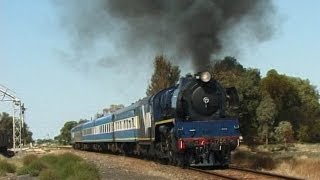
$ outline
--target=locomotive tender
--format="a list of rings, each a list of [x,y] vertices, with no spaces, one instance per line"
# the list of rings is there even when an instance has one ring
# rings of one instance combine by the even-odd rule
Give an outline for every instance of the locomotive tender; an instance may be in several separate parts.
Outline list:
[[[230,161],[231,153],[239,144],[240,131],[237,118],[227,117],[226,108],[237,104],[238,98],[235,88],[229,88],[225,89],[215,80],[214,80],[209,72],[201,72],[193,76],[189,75],[180,79],[177,85],[164,89],[149,97],[146,97],[129,106],[100,118],[78,125],[71,130],[72,145],[75,149],[103,151],[143,156],[165,161],[171,164],[177,164],[183,166],[228,166]]]

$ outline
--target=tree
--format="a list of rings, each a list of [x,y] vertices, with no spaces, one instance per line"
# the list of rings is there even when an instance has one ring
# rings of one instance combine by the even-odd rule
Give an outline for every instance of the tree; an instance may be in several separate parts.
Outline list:
[[[296,105],[300,106],[300,103],[297,91],[293,84],[292,84],[287,76],[283,75],[279,75],[275,69],[268,71],[266,77],[262,79],[261,84],[261,90],[268,93],[275,102],[277,106],[278,109],[288,109]]]
[[[320,142],[320,131],[319,133],[320,127],[320,119],[317,119],[312,121],[312,125],[308,124],[309,125],[300,124],[300,127],[298,131],[298,137],[300,141],[307,142],[311,142],[316,143]]]
[[[58,139],[61,144],[65,144],[65,145],[70,143],[71,141],[71,129],[77,125],[79,124],[75,121],[69,121],[65,123],[63,127],[62,127],[60,131],[60,135],[56,138],[54,139]]]
[[[89,120],[84,119],[80,119],[78,122],[78,124],[82,124],[88,122]]]
[[[287,121],[281,121],[277,127],[275,129],[275,138],[276,138],[278,142],[284,142],[286,146],[287,141],[288,142],[291,142],[293,139],[293,131],[291,123]]]
[[[8,113],[2,112],[4,113],[0,114],[0,128],[1,132],[3,132],[7,134],[9,138],[9,146],[12,147],[13,145],[13,138],[12,140],[13,135],[13,131],[12,116],[11,117]],[[27,144],[31,142],[33,142],[32,136],[33,134],[29,129],[29,128],[25,121],[21,130],[21,133],[22,143]]]
[[[278,74],[275,69],[268,71],[268,72],[266,77],[262,79],[261,84],[261,91],[270,95],[276,105],[278,113],[275,119],[274,125],[278,125],[280,121],[287,120],[291,123],[294,133],[294,137],[298,137],[302,141],[312,141],[313,138],[317,139],[317,130],[313,131],[317,119],[319,119],[320,115],[319,93],[314,86],[312,86],[308,80],[303,80],[299,78]]]
[[[261,78],[259,70],[255,69],[247,69],[242,66],[234,57],[226,57],[221,60],[217,60],[211,66],[210,70],[216,80],[221,83],[223,87],[236,87],[239,97],[240,104],[239,110],[240,112],[239,117],[241,125],[241,133],[245,138],[247,142],[253,139],[257,132],[256,113],[256,108],[258,107],[261,97],[260,88],[260,84]]]
[[[148,96],[154,94],[163,89],[167,88],[176,84],[179,79],[180,75],[180,70],[178,66],[173,66],[170,62],[170,61],[166,59],[167,58],[162,55],[156,57],[154,63],[154,72],[152,76],[151,81],[147,89],[146,93]]]
[[[277,114],[277,110],[276,105],[271,97],[267,94],[265,95],[264,95],[262,100],[259,105],[257,109],[256,108],[257,119],[259,123],[259,134],[265,139],[265,143],[268,144],[269,142],[269,137],[270,131],[273,127],[274,121]]]

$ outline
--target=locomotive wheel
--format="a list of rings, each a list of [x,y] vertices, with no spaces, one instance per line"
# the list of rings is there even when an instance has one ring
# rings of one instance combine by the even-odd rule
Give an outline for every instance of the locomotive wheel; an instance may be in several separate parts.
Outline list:
[[[188,166],[187,159],[188,159],[187,157],[187,153],[178,153],[177,155],[176,162],[177,160],[177,164],[179,167],[186,168]]]
[[[173,166],[177,165],[176,153],[174,151],[170,150],[168,153],[169,160],[169,164],[171,165],[175,165]]]

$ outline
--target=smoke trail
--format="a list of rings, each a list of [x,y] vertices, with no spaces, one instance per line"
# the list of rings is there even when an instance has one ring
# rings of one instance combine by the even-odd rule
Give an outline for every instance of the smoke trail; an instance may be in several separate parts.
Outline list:
[[[155,0],[96,0],[94,1],[77,1],[68,5],[63,4],[66,9],[66,17],[72,17],[66,25],[67,28],[72,29],[77,40],[76,43],[90,43],[102,37],[110,37],[113,33],[117,32],[116,44],[129,52],[144,52],[146,48],[150,48],[158,52],[164,51],[168,51],[172,52],[180,57],[191,57],[195,72],[202,70],[210,63],[210,57],[215,54],[219,53],[225,46],[229,46],[231,42],[227,42],[223,41],[223,34],[244,24],[246,28],[247,33],[259,42],[265,41],[271,38],[273,33],[273,24],[270,17],[276,12],[271,0],[265,0],[261,1],[255,0]],[[182,58],[176,61],[183,61]]]

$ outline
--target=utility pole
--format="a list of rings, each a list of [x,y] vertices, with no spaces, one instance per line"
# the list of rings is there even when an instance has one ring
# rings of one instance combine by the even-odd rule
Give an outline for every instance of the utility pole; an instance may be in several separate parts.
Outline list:
[[[24,122],[25,117],[25,113],[26,107],[25,109],[24,105],[21,100],[17,97],[13,91],[6,87],[0,84],[0,101],[5,101],[12,102],[13,108],[13,113],[12,117],[13,121],[12,123],[13,125],[12,129],[13,131],[12,137],[13,141],[13,151],[21,150],[22,148],[22,130]]]

